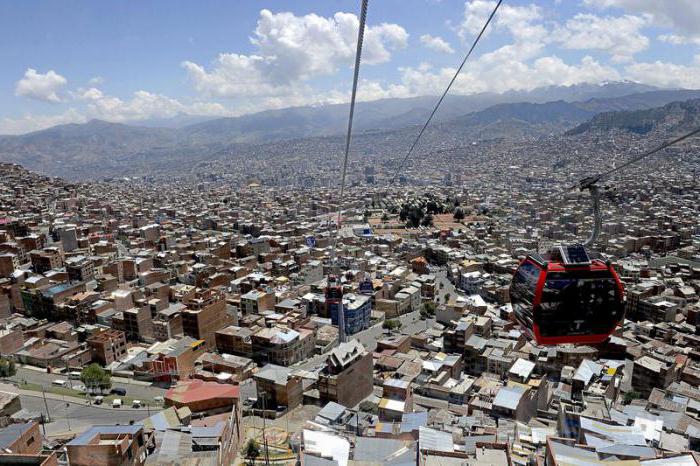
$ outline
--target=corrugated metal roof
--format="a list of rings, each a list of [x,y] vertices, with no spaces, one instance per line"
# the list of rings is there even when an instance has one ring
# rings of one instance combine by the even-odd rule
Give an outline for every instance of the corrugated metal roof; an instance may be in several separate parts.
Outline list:
[[[672,458],[667,458],[651,460],[647,460],[642,462],[642,466],[697,466],[697,463],[690,454],[684,455]]]
[[[418,412],[408,413],[403,414],[400,429],[401,433],[407,432],[411,432],[417,430],[422,426],[426,426],[428,422],[428,414],[427,410],[422,412]]]
[[[20,438],[26,431],[32,427],[33,422],[26,422],[28,423],[15,424],[11,424],[4,428],[0,429],[0,448],[5,449],[7,448]]]
[[[607,424],[590,418],[580,417],[580,426],[582,430],[589,431],[620,444],[647,446],[646,441],[641,428],[634,426],[624,426]]]
[[[599,375],[603,369],[603,366],[593,361],[589,360],[583,360],[576,371],[573,378],[584,383],[586,386],[590,383],[592,379],[595,375]]]
[[[364,461],[384,463],[386,459],[405,447],[403,441],[392,439],[365,437],[357,437],[353,455],[354,461]]]
[[[379,408],[386,409],[392,411],[400,412],[404,412],[405,406],[405,401],[401,401],[392,399],[383,398],[379,404]]]
[[[421,449],[428,450],[448,452],[454,452],[454,445],[452,437],[450,433],[440,431],[422,426],[419,429],[419,445]]]
[[[136,424],[134,425],[97,425],[92,427],[68,443],[67,445],[85,445],[98,434],[130,434],[134,435],[144,427]]]
[[[498,392],[493,402],[493,406],[496,406],[512,410],[516,409],[522,397],[526,390],[524,387],[518,386],[503,386]]]
[[[332,433],[315,431],[307,429],[304,429],[303,433],[304,451],[314,454],[337,461],[340,466],[345,466],[348,462],[350,447],[349,441]]]
[[[521,358],[518,358],[515,362],[511,367],[509,371],[510,373],[526,379],[530,376],[535,367],[535,363]]]
[[[330,401],[321,409],[317,415],[326,419],[332,422],[336,422],[343,414],[347,410],[344,406],[332,401]]]

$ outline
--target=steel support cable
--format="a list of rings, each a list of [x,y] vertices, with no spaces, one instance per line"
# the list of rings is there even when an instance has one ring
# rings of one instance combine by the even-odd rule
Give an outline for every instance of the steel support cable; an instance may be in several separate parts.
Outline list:
[[[345,185],[352,133],[352,129],[360,66],[367,12],[369,0],[362,0],[359,22],[358,34],[354,67],[353,81],[345,147],[341,178],[341,183],[338,202],[338,211],[335,236],[332,244],[331,255],[331,268],[337,264],[337,244],[340,233],[342,217]],[[344,343],[345,337],[343,304],[341,299],[340,308],[338,314],[339,342]]]
[[[336,226],[336,233],[332,248],[332,258],[335,263],[336,256],[336,247],[340,230],[342,215],[342,207],[344,195],[345,185],[351,140],[355,104],[361,59],[361,56],[368,4],[368,0],[362,0],[361,13],[360,12],[358,35],[355,60],[353,80],[347,131],[343,163],[342,167],[340,193],[339,192],[338,212]]]
[[[584,189],[591,185],[607,178],[614,173],[640,161],[645,158],[683,141],[693,136],[700,134],[700,128],[697,128],[690,132],[673,139],[664,142],[655,148],[641,154],[634,156],[622,164],[603,173],[584,178],[577,184],[570,187],[569,190],[575,189],[577,188]]]
[[[632,157],[622,164],[607,171],[584,178],[576,184],[569,187],[562,192],[547,196],[541,202],[546,203],[555,199],[561,199],[561,195],[565,192],[575,189],[584,190],[588,190],[591,196],[592,210],[594,217],[594,223],[593,230],[588,239],[584,242],[584,246],[592,245],[596,240],[600,232],[602,225],[602,214],[600,206],[601,192],[597,183],[606,179],[613,174],[648,157],[694,136],[700,134],[700,127],[673,139],[664,142],[658,146],[652,149]]]
[[[482,28],[472,44],[469,50],[443,93],[437,102],[430,115],[399,165],[394,175],[390,180],[390,184],[394,182],[401,170],[403,166],[409,158],[438,109],[464,66],[492,20],[500,6],[503,0],[499,0],[484,24]]]
[[[561,191],[548,195],[540,200],[540,202],[547,202],[560,199],[565,192],[577,189],[583,190],[587,189],[592,185],[606,179],[611,175],[652,155],[692,137],[700,134],[700,128],[697,129],[670,140],[664,142],[658,146],[652,149],[632,157],[628,160],[620,165],[602,173],[589,176],[582,179],[577,183],[568,187]]]

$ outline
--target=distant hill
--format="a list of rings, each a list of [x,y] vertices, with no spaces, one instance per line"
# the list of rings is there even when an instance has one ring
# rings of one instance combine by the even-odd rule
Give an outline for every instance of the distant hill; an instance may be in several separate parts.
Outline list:
[[[314,107],[297,107],[278,110],[271,110],[239,117],[221,118],[207,121],[184,128],[185,132],[195,141],[215,139],[221,141],[255,143],[294,138],[341,134],[347,126],[348,107],[345,103]],[[658,90],[654,87],[630,82],[616,82],[601,84],[583,84],[568,86],[550,86],[529,91],[513,91],[501,94],[491,93],[481,93],[464,96],[458,95],[448,95],[435,117],[434,122],[447,121],[468,113],[481,111],[494,105],[510,103],[543,103],[558,100],[573,102],[594,99],[624,98],[629,95]],[[395,129],[424,123],[438,99],[434,95],[401,99],[384,99],[368,102],[359,102],[356,107],[354,126],[357,131]]]
[[[667,130],[683,130],[692,128],[700,125],[700,99],[691,99],[691,100],[669,103],[661,107],[630,111],[605,112],[595,115],[591,120],[581,124],[568,131],[566,135],[575,135],[593,131],[607,131],[615,129],[632,132],[639,134],[646,134],[662,126]]]
[[[236,118],[219,118],[180,127],[144,127],[93,120],[84,124],[67,124],[19,136],[0,136],[0,161],[15,162],[35,171],[75,179],[86,179],[118,175],[125,172],[148,174],[173,166],[186,167],[238,153],[251,147],[283,141],[295,141],[296,146],[316,147],[322,137],[340,137],[347,123],[347,104],[268,111]],[[599,86],[587,85],[548,89],[551,94],[563,97],[584,95],[589,97],[580,101],[569,101],[563,98],[554,101],[536,102],[547,93],[543,90],[519,93],[454,96],[447,99],[425,139],[445,147],[470,141],[497,138],[516,139],[561,133],[585,122],[603,112],[623,110],[641,110],[664,105],[672,101],[700,98],[700,91],[678,90],[651,90],[633,83],[616,83]],[[388,99],[357,104],[356,140],[381,141],[383,151],[403,150],[403,144],[415,134],[415,125],[422,124],[435,101],[435,97],[419,97],[408,99]],[[535,102],[498,102],[498,100],[532,98]],[[374,145],[355,144],[371,152]],[[626,90],[644,90],[625,95]]]
[[[28,168],[50,174],[66,175],[82,165],[96,165],[105,164],[105,168],[117,162],[122,155],[146,149],[151,150],[175,140],[176,135],[172,130],[161,128],[145,128],[116,123],[111,123],[99,120],[92,120],[84,124],[69,124],[56,126],[48,129],[18,136],[8,136],[0,137],[0,160],[19,163]]]

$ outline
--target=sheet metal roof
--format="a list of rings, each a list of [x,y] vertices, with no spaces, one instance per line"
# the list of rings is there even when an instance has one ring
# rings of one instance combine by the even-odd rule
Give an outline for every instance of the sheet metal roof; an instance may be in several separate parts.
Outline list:
[[[610,425],[590,418],[580,417],[580,426],[582,430],[591,432],[617,443],[628,445],[633,445],[646,446],[647,444],[641,428],[634,426],[630,426]]]
[[[512,410],[516,409],[523,395],[527,389],[525,387],[517,386],[503,386],[498,392],[493,402],[493,406],[496,406]]]
[[[136,424],[134,425],[99,425],[93,426],[71,441],[66,445],[71,446],[75,446],[86,445],[97,435],[129,434],[134,435],[140,431],[144,426]]]
[[[524,379],[528,379],[535,367],[535,363],[521,358],[518,358],[515,362],[510,368],[509,373],[516,375]]]
[[[348,462],[350,447],[349,441],[339,436],[332,433],[315,431],[307,429],[304,429],[303,433],[304,449],[306,452],[318,455],[327,458],[331,458],[337,462],[339,466],[346,466]]]
[[[448,452],[454,452],[454,445],[452,437],[452,434],[421,426],[419,429],[419,444],[421,449]]]
[[[321,409],[317,415],[326,419],[332,422],[336,422],[343,414],[347,410],[344,406],[332,401],[330,401]]]
[[[11,424],[4,428],[0,429],[0,449],[6,449],[21,437],[26,431],[32,427],[33,422],[26,422],[28,423]]]

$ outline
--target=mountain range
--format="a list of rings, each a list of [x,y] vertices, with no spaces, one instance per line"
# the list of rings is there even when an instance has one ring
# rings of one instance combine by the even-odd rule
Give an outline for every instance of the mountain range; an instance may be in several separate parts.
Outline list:
[[[220,118],[189,124],[166,127],[138,126],[94,120],[81,124],[60,125],[44,130],[17,136],[0,136],[0,161],[16,162],[32,170],[73,179],[87,179],[118,175],[131,171],[135,160],[139,161],[138,167],[145,175],[172,164],[185,165],[255,150],[252,146],[309,138],[335,137],[343,133],[347,121],[347,105],[330,105],[317,107],[301,107],[267,111],[235,118]],[[531,138],[571,131],[585,131],[581,124],[592,124],[610,112],[629,111],[645,111],[674,102],[700,98],[700,91],[657,89],[642,85],[622,82],[594,85],[543,88],[528,92],[517,92],[448,97],[438,113],[430,137],[434,140],[448,139]],[[359,139],[381,132],[383,140],[402,141],[416,132],[413,126],[423,123],[435,101],[435,96],[404,99],[389,99],[358,103],[356,111],[355,137]]]

